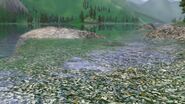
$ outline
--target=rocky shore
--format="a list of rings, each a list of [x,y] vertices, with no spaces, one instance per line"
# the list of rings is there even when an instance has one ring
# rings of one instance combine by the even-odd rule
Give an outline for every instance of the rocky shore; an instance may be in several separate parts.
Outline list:
[[[78,39],[89,38],[87,39],[92,38],[100,38],[100,36],[93,32],[90,32],[78,30],[65,28],[49,27],[44,27],[46,28],[41,28],[33,30],[30,31],[24,34],[20,37],[20,39],[26,41],[24,40],[33,39]]]
[[[185,27],[174,25],[169,24],[165,24],[165,25],[160,26],[155,29],[154,29],[147,34],[146,36],[150,38],[159,39],[170,39],[181,40],[185,40]]]

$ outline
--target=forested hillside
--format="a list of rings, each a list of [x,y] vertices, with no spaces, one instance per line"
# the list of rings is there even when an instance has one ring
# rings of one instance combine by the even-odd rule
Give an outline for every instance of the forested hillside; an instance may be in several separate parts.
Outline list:
[[[1,17],[0,22],[16,22],[37,23],[50,23],[71,22],[86,22],[90,23],[111,22],[139,22],[139,19],[135,16],[128,10],[122,7],[117,6],[112,3],[115,0],[36,0],[38,1],[32,0],[20,0],[22,1],[16,0],[1,0],[0,4],[2,8],[1,7],[0,19]],[[28,13],[23,11],[28,10]],[[9,7],[12,6],[12,8]]]
[[[5,12],[1,12],[0,15],[1,20],[0,22],[17,22],[36,23],[44,23],[48,22],[51,23],[72,22],[88,22],[92,23],[111,22],[139,22],[139,18],[136,16],[129,10],[128,9],[118,5],[115,5],[115,0],[21,0],[21,2],[18,0],[2,0],[1,4],[8,3],[9,7],[15,4],[18,4],[18,6],[22,6],[20,8],[25,6],[26,9],[28,9],[28,13],[23,12],[16,9],[5,7],[5,9],[1,9]],[[24,6],[19,3],[23,2]],[[8,19],[7,20],[7,15],[10,15]],[[12,11],[16,10],[16,13]]]

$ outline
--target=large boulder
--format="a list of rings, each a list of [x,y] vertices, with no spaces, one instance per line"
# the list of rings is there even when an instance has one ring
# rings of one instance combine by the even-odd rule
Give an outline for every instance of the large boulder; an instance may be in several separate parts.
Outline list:
[[[159,39],[170,39],[181,40],[185,40],[185,27],[173,25],[167,24],[165,25],[161,25],[163,26],[158,27],[154,30],[148,33],[147,36],[147,37]]]
[[[46,28],[41,28],[30,31],[24,34],[20,37],[21,40],[36,39],[74,39],[89,38],[100,38],[100,36],[99,36],[95,33],[94,32],[90,32],[78,30],[65,28],[49,27],[44,27]]]

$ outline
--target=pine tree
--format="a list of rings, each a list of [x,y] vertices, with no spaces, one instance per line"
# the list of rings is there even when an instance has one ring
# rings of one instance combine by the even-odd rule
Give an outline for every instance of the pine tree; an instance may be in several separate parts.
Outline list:
[[[93,19],[96,19],[96,9],[94,9],[93,12]]]
[[[98,22],[101,23],[102,22],[102,18],[99,14],[98,18]]]
[[[182,8],[184,14],[185,12],[185,0],[181,0],[180,5]]]
[[[84,18],[85,19],[83,11],[81,11],[80,16],[81,23],[82,22],[84,22]]]
[[[89,1],[85,0],[83,2],[83,7],[84,9],[88,9],[88,2]]]
[[[111,11],[109,7],[108,10],[109,14]]]
[[[94,8],[90,7],[89,11],[89,15],[92,19],[93,17],[93,13],[94,15],[93,10],[93,9]]]

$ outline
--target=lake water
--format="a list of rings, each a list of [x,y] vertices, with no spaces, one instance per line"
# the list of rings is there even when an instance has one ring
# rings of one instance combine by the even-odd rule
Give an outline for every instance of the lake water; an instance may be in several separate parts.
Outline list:
[[[48,40],[42,40],[38,41],[33,40],[29,41],[21,48],[23,51],[19,52],[21,56],[16,59],[5,61],[1,61],[0,65],[2,69],[11,69],[15,67],[17,69],[24,70],[29,73],[34,75],[33,77],[25,74],[16,70],[8,71],[1,71],[0,76],[2,80],[0,80],[1,85],[0,98],[0,102],[5,100],[10,101],[16,101],[20,98],[28,101],[33,98],[29,96],[35,95],[34,98],[38,102],[42,102],[46,95],[47,101],[49,96],[55,94],[58,95],[50,97],[53,102],[53,98],[57,101],[59,97],[65,102],[68,97],[68,88],[75,85],[80,88],[82,88],[78,86],[84,85],[86,88],[86,84],[90,84],[98,81],[103,83],[106,82],[110,83],[110,77],[117,81],[122,80],[128,76],[129,79],[124,81],[128,82],[132,85],[139,81],[133,81],[133,83],[130,83],[130,77],[135,79],[135,72],[139,72],[138,76],[141,80],[147,77],[154,78],[149,81],[155,81],[155,75],[159,72],[155,69],[161,69],[161,63],[164,67],[159,73],[173,73],[175,66],[171,68],[172,67],[166,67],[163,65],[168,65],[176,61],[176,52],[180,49],[184,50],[185,46],[182,46],[172,41],[158,41],[146,40],[143,32],[137,30],[138,26],[136,25],[127,24],[123,25],[96,25],[74,26],[64,26],[67,27],[74,28],[96,32],[104,36],[104,39],[98,39],[60,40],[56,40],[52,41]],[[34,28],[32,27],[18,26],[14,25],[14,26],[7,25],[5,26],[0,26],[0,58],[11,56],[14,52],[16,47],[16,44],[21,34],[22,34]],[[93,74],[93,72],[104,72],[111,71],[115,69],[124,69],[129,67],[134,67],[139,68],[143,70],[152,69],[155,73],[150,77],[148,71],[142,74],[138,71],[131,69],[124,71],[116,71],[119,73],[108,74],[108,76],[104,76],[107,74]],[[22,85],[15,87],[15,93],[8,89],[9,86],[13,86],[14,82],[16,86],[20,84]],[[84,54],[83,48],[86,48],[91,51]],[[162,78],[168,77],[167,81],[172,79],[170,77],[162,75]],[[106,51],[107,47],[116,47],[112,49]],[[53,94],[41,92],[47,90]],[[51,90],[45,89],[45,87],[54,88]],[[82,52],[77,53],[75,49],[82,51]],[[42,91],[38,93],[37,88],[41,89]],[[103,50],[97,48],[103,46]],[[180,67],[174,70],[179,71]],[[76,70],[73,72],[68,69]],[[66,81],[69,86],[66,87]],[[73,83],[77,80],[77,84]],[[74,90],[74,86],[70,88]],[[22,91],[25,93],[22,96]],[[76,72],[78,69],[80,73]],[[130,73],[128,75],[124,72]],[[14,95],[12,96],[5,96],[7,95]],[[146,74],[147,76],[141,77]],[[112,86],[111,89],[107,89],[112,91]],[[128,87],[126,90],[129,89],[132,89]],[[104,51],[104,45],[106,48]],[[37,73],[39,74],[37,79]],[[33,84],[36,87],[32,87]],[[17,90],[19,87],[21,90]],[[178,78],[180,76],[175,76]],[[115,85],[113,82],[113,87]],[[163,82],[160,83],[163,85]]]
[[[0,58],[9,56],[14,52],[16,45],[16,44],[18,40],[20,35],[27,31],[27,28],[23,27],[25,26],[10,25],[1,25],[0,28]]]
[[[118,45],[122,43],[122,42],[131,41],[141,40],[142,42],[142,34],[139,34],[135,31],[137,27],[137,25],[131,24],[119,24],[115,25],[111,24],[106,24],[108,25],[91,25],[75,26],[67,25],[57,26],[60,27],[68,27],[77,29],[86,30],[90,31],[95,32],[102,35],[106,37],[104,40],[107,42],[114,43]],[[26,32],[34,28],[35,27],[30,26],[30,27],[18,25],[0,25],[0,58],[6,57],[12,55],[15,50],[17,41],[19,40],[20,35],[21,35]],[[46,27],[44,26],[38,26],[41,27]]]

